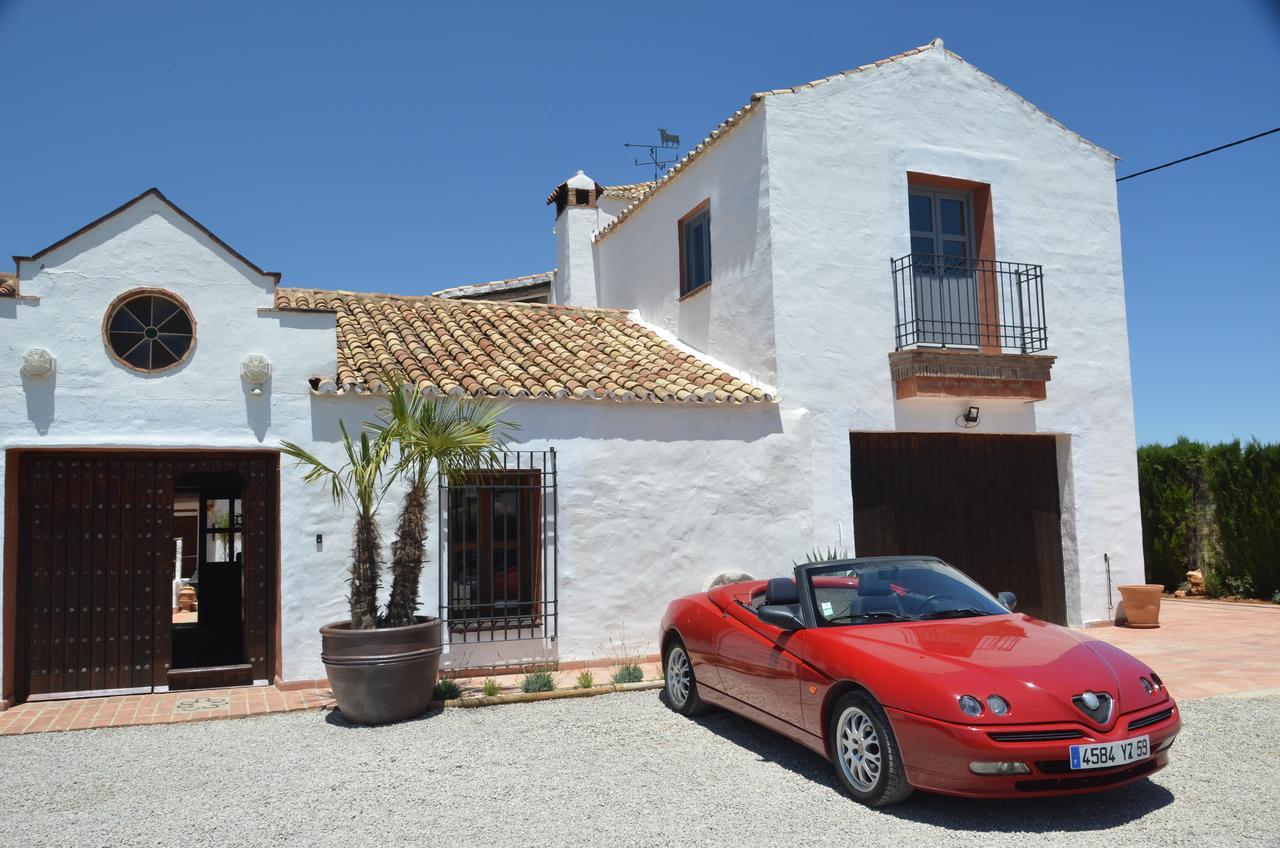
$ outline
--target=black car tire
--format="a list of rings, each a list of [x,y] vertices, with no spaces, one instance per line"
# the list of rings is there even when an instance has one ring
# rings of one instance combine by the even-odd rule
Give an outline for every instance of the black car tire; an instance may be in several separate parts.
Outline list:
[[[664,689],[665,700],[670,708],[685,716],[691,717],[703,714],[711,708],[700,699],[692,664],[684,645],[678,636],[672,636],[663,657]],[[673,670],[673,658],[676,662]]]
[[[828,753],[840,781],[855,800],[873,808],[901,802],[913,793],[913,789],[906,779],[899,747],[890,722],[882,707],[866,692],[850,692],[839,699],[831,711],[828,723]],[[869,758],[866,763],[847,766],[842,759],[841,725],[850,720],[867,733],[859,734],[857,755]],[[877,766],[872,770],[870,761],[873,757]]]

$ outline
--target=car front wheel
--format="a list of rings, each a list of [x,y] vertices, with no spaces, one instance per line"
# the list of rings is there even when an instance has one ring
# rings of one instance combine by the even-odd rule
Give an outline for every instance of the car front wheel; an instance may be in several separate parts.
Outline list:
[[[828,735],[830,751],[838,776],[848,792],[857,800],[869,806],[882,806],[902,801],[912,793],[912,788],[906,780],[898,745],[887,716],[878,703],[867,694],[854,692],[844,695],[832,709]]]
[[[683,644],[678,638],[673,638],[664,658],[665,695],[668,705],[677,712],[686,716],[694,716],[706,712],[708,708],[700,699],[691,661]]]

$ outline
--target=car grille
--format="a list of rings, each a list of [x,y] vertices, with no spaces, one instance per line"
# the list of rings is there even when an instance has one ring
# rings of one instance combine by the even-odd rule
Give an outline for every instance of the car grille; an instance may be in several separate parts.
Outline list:
[[[1082,738],[1084,733],[1074,730],[1042,730],[1040,731],[1028,731],[996,732],[988,733],[989,738],[998,742],[1031,742],[1056,741]]]
[[[1170,718],[1173,713],[1173,708],[1171,707],[1162,711],[1140,718],[1132,720],[1128,726],[1128,730],[1134,730],[1154,725],[1162,722]]]
[[[1065,777],[1025,780],[1015,782],[1015,789],[1019,791],[1032,792],[1054,791],[1103,787],[1123,782],[1148,774],[1157,768],[1157,761],[1152,759],[1119,770]],[[1068,761],[1036,762],[1037,767],[1043,772],[1054,773],[1060,768],[1064,771],[1070,772]]]

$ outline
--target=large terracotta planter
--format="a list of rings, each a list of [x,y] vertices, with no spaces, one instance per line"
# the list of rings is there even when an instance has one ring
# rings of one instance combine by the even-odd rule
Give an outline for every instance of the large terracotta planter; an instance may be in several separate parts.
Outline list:
[[[1142,584],[1140,585],[1122,585],[1118,587],[1121,594],[1125,625],[1134,628],[1154,628],[1158,626],[1160,604],[1163,588],[1162,584]]]
[[[344,718],[355,723],[375,725],[405,720],[420,716],[429,709],[438,674],[441,651],[441,619],[419,617],[417,624],[403,627],[363,630],[352,630],[348,621],[322,626],[322,657],[335,700]]]

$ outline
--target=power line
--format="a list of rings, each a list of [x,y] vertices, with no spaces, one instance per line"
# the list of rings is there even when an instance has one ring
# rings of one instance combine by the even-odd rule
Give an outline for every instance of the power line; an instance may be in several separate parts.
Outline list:
[[[1117,178],[1116,183],[1169,167],[1258,139],[1275,133],[1280,132],[1280,126],[1251,136],[1178,159],[1147,169]]]

